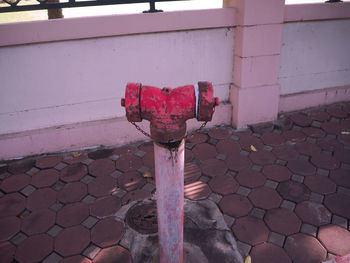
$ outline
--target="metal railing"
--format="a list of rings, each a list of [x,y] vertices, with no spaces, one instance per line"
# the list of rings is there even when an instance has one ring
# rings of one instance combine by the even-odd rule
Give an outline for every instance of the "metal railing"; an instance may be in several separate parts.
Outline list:
[[[3,0],[4,5],[3,3],[0,7],[0,13],[8,12],[25,11],[38,10],[51,9],[68,8],[77,7],[98,6],[107,5],[124,4],[145,3],[149,3],[150,7],[148,11],[143,12],[162,12],[162,10],[157,10],[155,7],[155,3],[158,2],[185,1],[183,0],[77,0],[79,1],[73,0],[69,0],[66,2],[50,2],[47,0],[35,0],[38,2],[35,4],[22,4],[24,5],[18,4],[23,0]]]

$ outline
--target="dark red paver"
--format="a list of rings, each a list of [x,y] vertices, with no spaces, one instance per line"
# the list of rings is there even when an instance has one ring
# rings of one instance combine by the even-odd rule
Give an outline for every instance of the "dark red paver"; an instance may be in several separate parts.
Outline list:
[[[193,163],[185,163],[184,172],[184,181],[185,185],[192,183],[196,181],[200,178],[201,174],[201,170],[199,166],[197,164]]]
[[[79,182],[72,182],[74,183],[69,183],[67,184],[58,192],[57,197],[58,200],[63,203],[72,203],[77,202],[83,199],[87,194],[87,188],[86,184]]]
[[[289,180],[292,174],[289,169],[283,166],[279,165],[266,165],[265,167],[264,165],[263,171],[262,171],[265,176],[270,179],[275,181],[280,182],[284,181]]]
[[[339,148],[340,149],[336,149],[334,153],[334,158],[335,156],[336,160],[341,161],[341,162],[350,164],[350,151],[349,149]]]
[[[252,262],[265,263],[291,263],[291,259],[289,257],[283,249],[275,245],[268,243],[263,243],[252,248],[250,255],[251,255],[252,261]]]
[[[278,193],[274,190],[270,188],[264,187],[260,187],[254,189],[250,192],[248,196],[254,206],[264,209],[270,209],[279,207],[282,201],[282,199]]]
[[[280,208],[275,208],[277,209],[272,209],[267,212],[264,219],[266,223],[272,231],[285,235],[289,235],[300,232],[299,231],[301,226],[301,222],[299,218],[297,217],[295,213],[289,210]]]
[[[329,106],[331,107],[327,107],[327,110],[326,108],[327,113],[334,117],[339,118],[343,118],[347,117],[347,112],[343,111],[342,107],[340,106]]]
[[[211,145],[207,143],[200,143],[202,144],[197,144],[193,149],[192,151],[195,157],[200,160],[203,161],[209,159],[215,158],[216,154],[217,154],[215,146]]]
[[[350,196],[343,194],[339,193],[335,193],[326,196],[325,199],[324,203],[327,208],[332,212],[340,216],[347,217],[345,218],[350,218],[350,208],[349,210],[350,204]]]
[[[188,136],[190,137],[186,140],[189,142],[193,144],[198,144],[203,143],[207,141],[208,137],[206,134],[202,133],[197,133],[192,136]]]
[[[295,144],[295,150],[301,154],[305,155],[309,155],[310,156],[314,154],[320,153],[321,149],[317,144],[314,144],[306,142],[299,142]]]
[[[272,151],[273,153],[277,158],[277,159],[286,160],[284,161],[294,160],[298,159],[299,155],[299,153],[295,150],[294,150],[292,146],[284,145],[280,145],[282,146],[278,146],[274,147]]]
[[[287,167],[294,173],[296,174],[305,176],[314,175],[316,171],[316,169],[313,165],[306,161],[300,160],[290,160],[292,161],[288,161]]]
[[[44,169],[46,170],[42,170],[32,176],[31,184],[36,187],[38,188],[49,187],[53,185],[57,181],[59,177],[59,173],[57,170],[53,169]]]
[[[134,171],[138,170],[143,164],[142,159],[139,158],[133,155],[124,155],[116,161],[116,168],[121,171],[123,172]],[[112,167],[111,165],[111,170],[113,171]]]
[[[215,177],[209,181],[209,185],[213,192],[215,192],[222,195],[225,195],[233,193],[238,189],[239,185],[235,179],[234,180],[231,176],[225,175],[221,175],[223,176],[219,176]]]
[[[4,242],[0,243],[0,259],[1,259],[3,263],[12,263],[15,253],[16,247],[12,244],[9,242]]]
[[[96,197],[99,197],[111,194],[112,193],[117,189],[117,180],[109,176],[100,176],[92,180],[88,185],[88,192],[92,195]]]
[[[129,192],[124,196],[123,195],[122,201],[122,205],[125,205],[129,203],[137,200],[141,200],[146,198],[150,196],[151,194],[150,192],[142,189],[137,189],[137,190]]]
[[[235,155],[230,155],[225,161],[227,165],[228,168],[236,172],[241,171],[251,166],[251,162],[249,158],[245,156],[243,156],[239,154],[233,154]]]
[[[245,170],[239,172],[236,178],[236,179],[240,184],[241,185],[252,188],[261,186],[265,184],[266,179],[262,173],[254,170],[249,169],[245,169]]]
[[[19,261],[20,262],[26,263],[33,262],[40,262],[48,255],[52,252],[53,248],[53,239],[49,236],[46,234],[42,234],[38,235],[35,235],[28,238],[21,243],[17,248],[15,255],[15,259]]]
[[[332,156],[326,154],[318,153],[319,154],[314,154],[311,159],[311,162],[316,166],[320,168],[331,170],[333,170],[339,167],[340,166],[340,162],[335,158]]]
[[[64,206],[59,212],[58,210],[56,222],[60,225],[64,227],[67,227],[77,225],[84,221],[89,215],[89,208],[87,204],[83,203],[74,203]]]
[[[240,136],[239,143],[243,149],[247,151],[251,151],[251,146],[254,146],[257,150],[261,150],[262,149],[264,145],[262,141],[258,138],[257,137],[246,134]]]
[[[236,238],[241,241],[248,244],[252,245],[256,245],[263,242],[267,241],[269,231],[264,222],[261,220],[255,217],[249,216],[248,216],[237,219],[232,227],[232,230]]]
[[[10,163],[8,167],[8,171],[13,174],[24,173],[28,171],[32,168],[33,168],[35,164],[35,160],[33,159],[24,159],[22,160]]]
[[[231,134],[230,130],[226,128],[222,128],[221,127],[217,128],[214,128],[209,130],[208,133],[209,136],[215,139],[224,139],[228,138]]]
[[[36,161],[36,166],[41,169],[50,168],[54,167],[59,163],[61,162],[62,158],[61,156],[46,156],[41,158],[37,160]]]
[[[114,149],[114,154],[121,155],[132,155],[137,151],[137,147],[136,147],[133,145],[125,145],[127,146],[118,147]]]
[[[154,157],[154,153],[147,152],[145,156],[142,159],[143,165],[150,168],[153,168],[155,164]],[[185,155],[186,157],[186,154]]]
[[[276,158],[273,153],[269,152],[270,151],[259,150],[261,151],[253,152],[250,154],[250,158],[254,164],[263,165],[272,164],[275,162]]]
[[[305,141],[306,137],[307,136],[303,133],[298,131],[293,130],[283,131],[282,135],[286,140],[291,142],[294,143]]]
[[[22,212],[25,208],[26,201],[24,197],[21,195],[17,193],[11,193],[13,194],[8,194],[1,198],[0,199],[0,209],[1,213],[0,214],[0,218],[6,217],[9,216],[15,216]]]
[[[100,150],[96,150],[92,152],[88,153],[88,157],[94,160],[106,158],[111,157],[109,156],[113,155],[114,151],[113,149],[98,149]]]
[[[64,258],[60,263],[78,263],[76,262],[81,263],[91,263],[92,261],[87,258],[80,255],[75,255],[77,256],[68,257]]]
[[[292,181],[285,181],[281,183],[278,185],[277,190],[281,196],[285,199],[299,203],[299,202],[310,199],[309,198],[311,193],[309,189],[303,184]]]
[[[326,122],[322,123],[321,127],[326,133],[336,135],[340,134],[341,130],[341,128],[340,124],[332,122]]]
[[[316,192],[322,194],[327,194],[334,193],[336,190],[336,184],[331,181],[328,177],[322,176],[308,176],[307,178],[306,176],[304,183],[311,191]]]
[[[214,158],[212,159],[208,159],[203,161],[200,167],[201,167],[202,173],[208,176],[212,177],[224,175],[226,173],[227,169],[226,163],[223,161]]]
[[[113,217],[109,217],[104,219],[100,221],[92,228],[91,235],[91,241],[100,247],[108,247],[117,244],[123,235],[124,233],[124,225],[121,221],[116,221]]]
[[[350,170],[342,169],[338,169],[330,172],[330,177],[335,183],[344,187],[350,188]]]
[[[312,121],[312,119],[308,116],[306,114],[300,113],[295,113],[289,117],[294,123],[300,126],[305,127],[311,125]]]
[[[350,233],[348,230],[336,225],[327,225],[329,226],[324,226],[320,228],[318,235],[319,240],[324,244],[326,248],[329,252],[340,256],[345,255],[350,253]]]
[[[327,253],[325,249],[317,239],[311,236],[299,233],[288,237],[286,243],[284,247],[286,251],[294,262],[303,263],[312,263],[321,262],[326,259]]]
[[[35,211],[28,215],[23,218],[22,222],[21,229],[25,234],[30,235],[44,233],[50,229],[55,223],[56,214],[52,211],[48,209],[44,209],[36,211]]]
[[[101,176],[105,176],[111,174],[115,169],[115,162],[107,158],[103,158],[105,159],[99,159],[92,162],[89,166],[89,173],[94,176],[98,177]],[[142,162],[139,158],[138,160],[140,164]],[[132,161],[130,160],[129,160],[130,162]]]
[[[184,189],[184,193],[185,197],[190,199],[193,200],[201,200],[207,198],[212,193],[211,190],[207,184],[200,181],[198,181],[185,185]]]
[[[131,171],[131,172],[124,173],[123,175],[119,176],[117,180],[118,182],[118,186],[122,188],[127,191],[132,191],[142,187],[146,182],[145,178],[142,177],[139,173],[135,171]]]
[[[19,218],[14,216],[12,216],[8,217],[0,218],[0,242],[9,240],[10,239],[18,232],[19,232],[21,223]],[[0,258],[1,260],[1,256]]]
[[[300,203],[296,206],[295,213],[301,218],[303,222],[316,226],[319,226],[327,224],[331,222],[331,220],[332,214],[321,204],[313,202],[307,201],[303,201],[305,202]]]
[[[231,194],[233,195],[228,195],[223,197],[219,202],[219,206],[223,212],[224,213],[230,216],[234,217],[238,217],[243,216],[248,214],[253,207],[249,200],[245,197],[237,194]]]
[[[27,208],[32,211],[40,210],[41,209],[45,209],[49,207],[56,202],[56,195],[57,195],[56,191],[55,191],[50,188],[44,188],[34,191],[27,199]]]
[[[317,110],[319,109],[310,111],[308,115],[314,120],[322,122],[325,121],[329,120],[330,117],[328,113],[322,110]]]
[[[343,146],[338,140],[331,138],[322,138],[317,140],[317,146],[321,148],[323,150],[327,151],[331,151],[331,152],[336,150],[337,149],[342,149],[343,147]]]
[[[75,226],[67,228],[61,231],[57,237],[55,239],[55,251],[56,251],[63,256],[70,256],[74,255],[79,254],[87,247],[90,242],[90,234],[89,230],[88,230],[82,226],[78,225],[79,226]]]
[[[230,139],[226,139],[224,140],[220,140],[216,145],[217,152],[223,154],[228,155],[240,152],[241,148],[238,142],[234,141]]]
[[[132,261],[130,253],[124,248],[120,246],[115,246],[113,247],[105,248],[100,251],[98,255],[94,258],[93,262],[96,263],[118,262],[125,263],[132,263]]]
[[[18,191],[22,189],[30,183],[31,178],[27,175],[22,173],[23,174],[18,174],[12,175],[6,178],[0,185],[0,189],[6,193],[9,193]]]
[[[97,199],[90,205],[90,209],[91,215],[101,217],[113,215],[115,213],[121,208],[121,201],[119,198],[112,196],[105,196],[107,197],[102,197]]]
[[[284,142],[284,138],[279,134],[274,133],[270,132],[271,133],[265,133],[261,136],[261,140],[267,145],[276,146],[282,145]]]
[[[325,136],[326,134],[322,129],[311,127],[306,127],[302,129],[302,132],[306,134],[307,136],[317,138],[321,138]]]
[[[78,181],[82,178],[87,174],[87,167],[81,163],[75,163],[66,167],[61,171],[60,176],[61,180],[68,182]]]

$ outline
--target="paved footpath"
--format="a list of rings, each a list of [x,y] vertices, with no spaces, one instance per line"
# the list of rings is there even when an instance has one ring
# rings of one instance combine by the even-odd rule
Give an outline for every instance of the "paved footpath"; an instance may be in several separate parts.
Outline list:
[[[186,142],[185,193],[186,198],[197,200],[209,198],[217,203],[233,233],[243,256],[251,255],[253,263],[307,263],[317,263],[350,253],[350,102],[285,115],[273,124],[259,125],[238,132],[230,127],[219,127],[207,130],[193,137]],[[131,262],[130,253],[118,243],[124,232],[124,223],[114,219],[113,215],[123,206],[134,200],[143,199],[155,193],[153,147],[150,141],[116,148],[33,157],[0,164],[0,262],[80,262]]]

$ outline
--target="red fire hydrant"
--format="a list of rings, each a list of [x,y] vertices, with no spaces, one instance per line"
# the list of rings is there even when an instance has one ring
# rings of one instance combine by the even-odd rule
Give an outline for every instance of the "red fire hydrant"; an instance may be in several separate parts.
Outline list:
[[[125,95],[125,99],[122,99],[121,104],[126,110],[126,117],[131,123],[140,122],[144,119],[150,121],[150,125],[151,137],[154,141],[155,169],[157,200],[158,232],[159,242],[159,257],[161,263],[183,263],[183,224],[184,190],[184,139],[186,132],[186,120],[196,117],[198,121],[211,121],[215,106],[219,104],[218,98],[214,98],[212,84],[209,82],[199,82],[197,86],[190,85],[179,87],[174,89],[168,88],[162,89],[150,86],[143,86],[138,83],[129,83],[126,88]]]

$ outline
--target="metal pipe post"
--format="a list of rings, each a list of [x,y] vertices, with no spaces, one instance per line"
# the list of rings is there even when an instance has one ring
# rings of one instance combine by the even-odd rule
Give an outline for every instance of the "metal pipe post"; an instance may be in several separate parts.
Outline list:
[[[159,249],[159,255],[160,263],[183,263],[183,234],[184,198],[184,140],[182,140],[179,147],[176,151],[171,150],[154,142],[155,165],[156,186],[157,196],[158,231]]]

